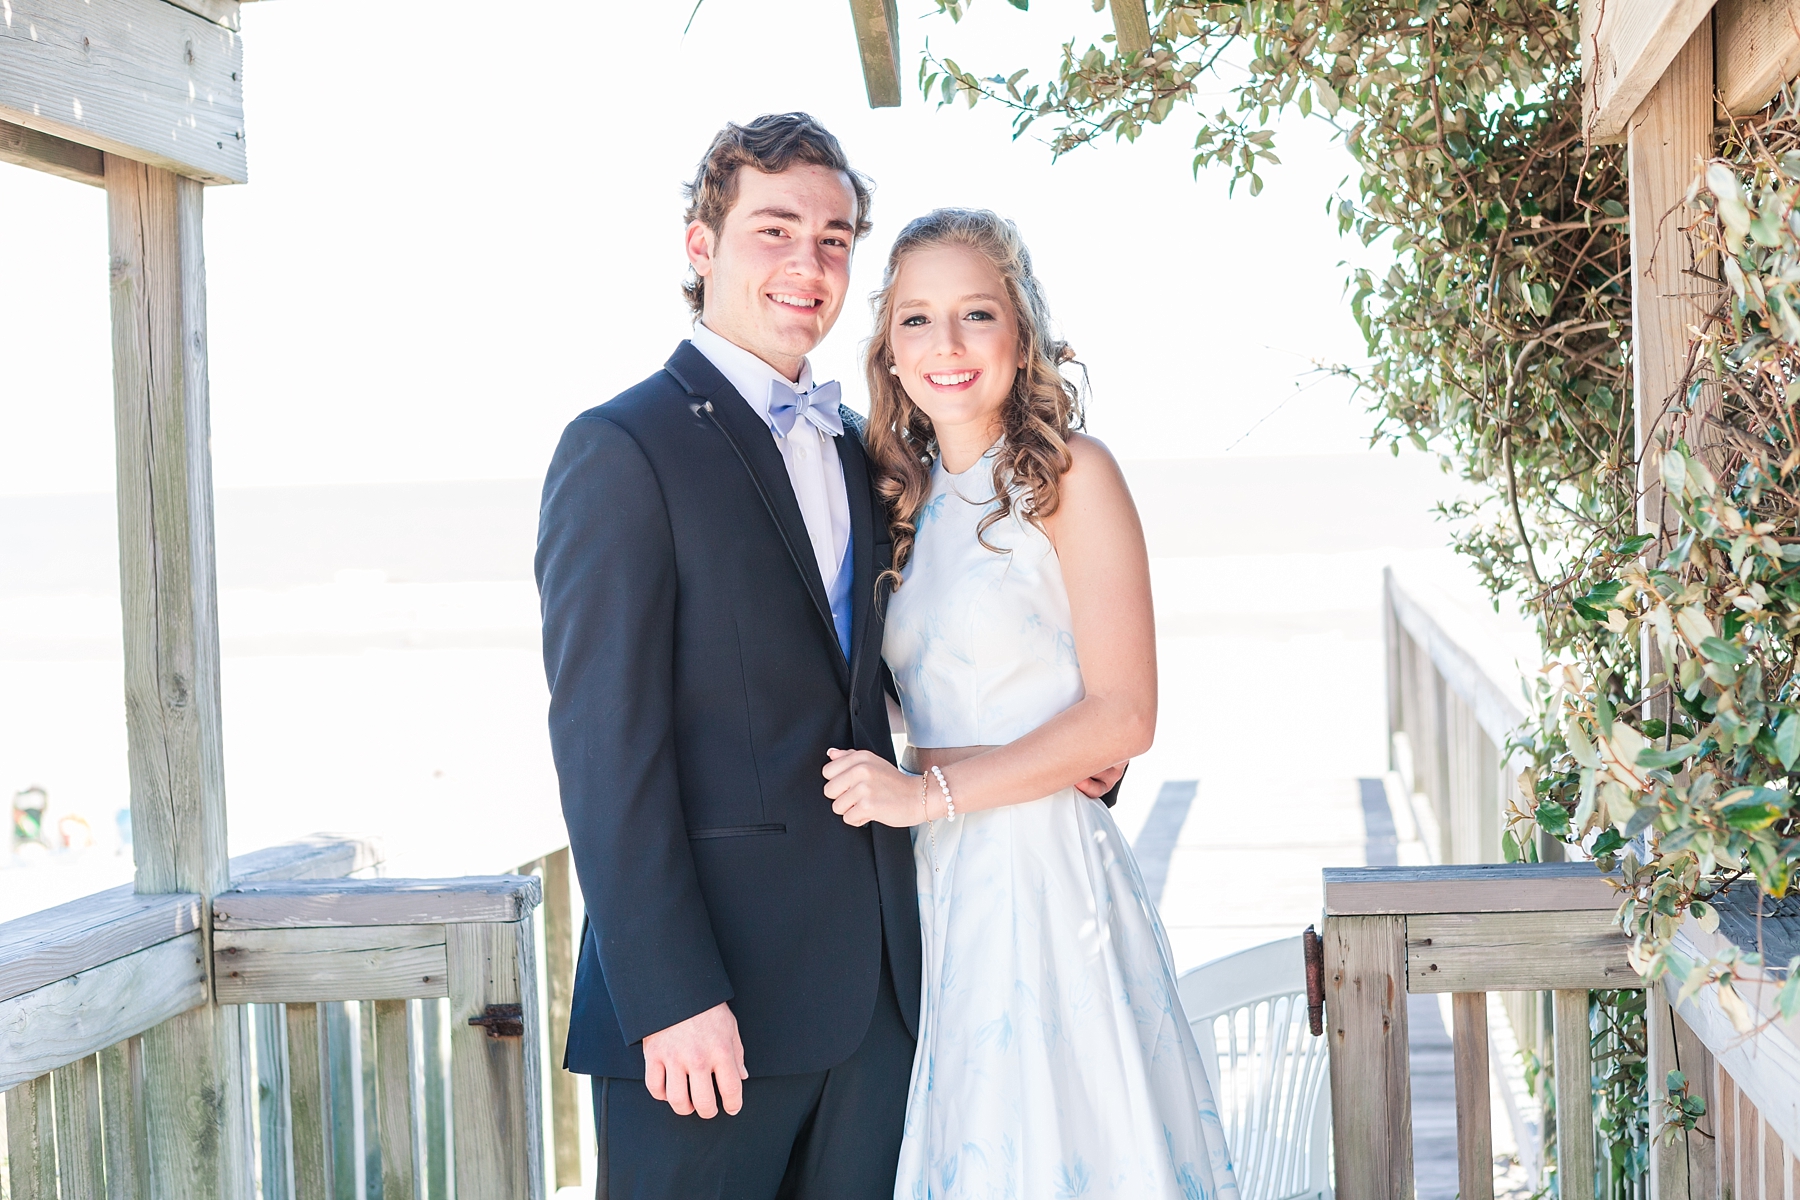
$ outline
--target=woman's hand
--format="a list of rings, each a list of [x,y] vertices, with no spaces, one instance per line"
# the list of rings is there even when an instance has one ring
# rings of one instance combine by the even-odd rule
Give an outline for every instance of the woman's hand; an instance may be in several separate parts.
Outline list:
[[[864,750],[847,751],[833,748],[828,750],[830,761],[821,769],[825,780],[824,793],[832,802],[832,809],[850,825],[859,828],[873,820],[896,829],[922,824],[926,816],[920,777],[908,775],[872,752]]]

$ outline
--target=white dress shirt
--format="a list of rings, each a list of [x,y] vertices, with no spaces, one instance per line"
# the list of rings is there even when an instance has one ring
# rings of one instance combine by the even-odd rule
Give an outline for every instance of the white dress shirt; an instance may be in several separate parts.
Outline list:
[[[805,392],[813,386],[810,362],[803,361],[798,381],[790,381],[763,360],[710,330],[704,323],[695,321],[691,341],[736,390],[771,432],[785,465],[824,583],[840,647],[848,658],[852,615],[850,600],[853,569],[849,556],[851,528],[846,486],[835,440],[807,419],[796,420],[785,437],[779,433],[769,416],[769,388],[772,380]]]

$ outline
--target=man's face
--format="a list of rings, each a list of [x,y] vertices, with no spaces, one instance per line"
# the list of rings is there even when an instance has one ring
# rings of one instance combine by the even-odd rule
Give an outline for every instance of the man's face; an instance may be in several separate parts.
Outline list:
[[[847,293],[857,211],[855,195],[844,172],[809,164],[798,164],[773,175],[746,166],[737,171],[737,198],[717,233],[697,220],[687,228],[686,249],[692,266],[705,283],[703,321],[713,332],[752,352],[791,379],[797,376],[803,358],[820,343],[836,321]]]

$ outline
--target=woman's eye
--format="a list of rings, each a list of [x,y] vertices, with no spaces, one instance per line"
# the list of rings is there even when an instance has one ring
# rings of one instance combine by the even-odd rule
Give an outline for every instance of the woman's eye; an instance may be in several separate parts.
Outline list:
[[[994,319],[992,314],[984,310],[974,310],[967,314],[967,319],[975,321],[990,321]]]
[[[926,318],[921,315],[913,315],[905,318],[899,323],[903,327],[912,327],[921,326],[926,323]]]

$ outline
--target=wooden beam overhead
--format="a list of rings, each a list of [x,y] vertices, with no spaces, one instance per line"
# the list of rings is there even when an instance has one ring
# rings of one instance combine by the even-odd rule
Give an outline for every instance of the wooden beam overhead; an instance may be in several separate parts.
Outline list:
[[[242,183],[247,179],[242,100],[242,42],[233,28],[161,0],[8,0],[0,27],[0,120],[209,183]],[[193,7],[220,8],[220,4],[193,0]]]
[[[850,0],[869,106],[874,108],[899,106],[901,102],[900,85],[900,59],[896,0]]]
[[[1118,51],[1123,54],[1148,52],[1152,43],[1150,26],[1143,0],[1110,0],[1110,5]]]
[[[1624,141],[1627,124],[1649,92],[1712,9],[1715,0],[1582,0],[1580,37],[1584,91],[1584,136],[1593,145]]]
[[[0,161],[40,170],[63,178],[97,187],[104,187],[104,170],[103,155],[99,150],[5,121],[0,121]]]
[[[1757,112],[1773,99],[1781,87],[1800,74],[1800,0],[1721,0],[1715,15],[1715,87],[1725,108],[1733,116],[1745,116]]]

